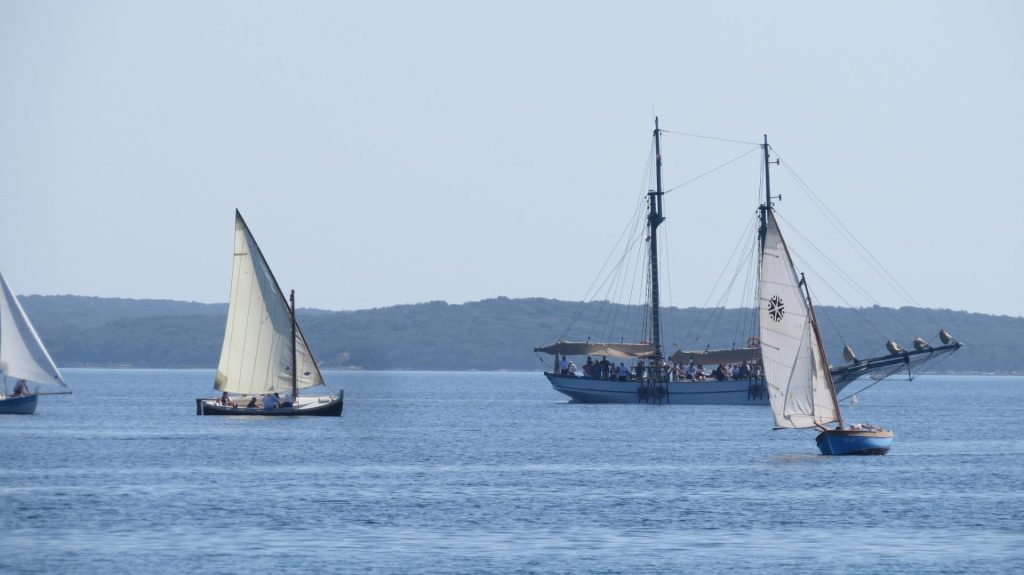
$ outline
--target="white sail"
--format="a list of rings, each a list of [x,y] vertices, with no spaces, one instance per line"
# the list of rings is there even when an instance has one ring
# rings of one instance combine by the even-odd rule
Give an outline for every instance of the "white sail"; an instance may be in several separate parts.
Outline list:
[[[19,302],[5,279],[0,273],[0,286],[2,286],[2,299],[0,299],[0,370],[6,377],[31,381],[36,383],[55,384],[63,387],[67,387],[59,371],[52,360]]]
[[[290,308],[259,248],[240,214],[236,210],[233,274],[226,329],[215,382],[216,389],[241,394],[287,393],[292,389],[293,339],[293,322]],[[297,387],[301,389],[324,384],[323,378],[297,324],[294,331],[295,355],[298,365]]]
[[[759,287],[759,304],[760,342],[765,376],[769,391],[769,398],[777,428],[808,428],[840,420],[829,377],[828,367],[816,333],[808,304],[801,290],[798,277],[772,211],[768,210],[766,217],[767,229],[762,252]]]

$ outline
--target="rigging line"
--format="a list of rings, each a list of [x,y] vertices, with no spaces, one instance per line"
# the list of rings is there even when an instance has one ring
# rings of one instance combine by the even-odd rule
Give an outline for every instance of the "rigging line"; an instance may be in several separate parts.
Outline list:
[[[864,298],[876,305],[881,306],[881,303],[876,299],[848,273],[825,253],[812,241],[780,214],[776,214],[779,219],[786,223],[790,231],[805,242],[806,246],[825,262],[840,278],[847,282]],[[803,258],[799,258],[803,261],[810,267],[809,262]]]
[[[662,276],[667,278],[665,283],[668,294],[667,302],[667,306],[673,305],[672,285],[671,262],[672,258],[666,256],[671,253],[669,246],[669,227],[666,226],[663,230],[662,236],[663,240],[663,248],[660,252],[664,260],[664,264],[665,274]],[[662,340],[666,340],[665,331],[666,322],[662,320]]]
[[[719,301],[720,315],[724,315],[729,296],[731,295],[737,278],[741,275],[741,273],[747,266],[747,261],[746,257],[747,251],[744,250],[739,253],[744,254],[737,259],[735,270],[732,277]],[[742,243],[746,244],[749,240],[749,232]]]
[[[916,377],[924,374],[928,371],[932,370],[940,365],[952,356],[952,351],[948,351],[941,354],[933,363],[931,355],[919,364],[919,370]],[[931,364],[931,368],[926,370],[924,366],[928,365]]]
[[[842,344],[846,347],[847,343],[843,334],[832,320],[831,316],[826,309],[828,306],[823,305],[815,308],[816,312],[820,311],[834,331],[839,337]],[[809,293],[811,291],[809,287],[805,285],[805,286]],[[815,296],[816,301],[822,301],[819,299]],[[827,282],[824,282],[827,286]],[[830,290],[831,286],[829,286]]]
[[[912,380],[939,365],[946,360],[952,355],[952,350],[941,352],[937,357],[933,354],[915,359],[910,359],[910,367],[917,367],[919,370],[916,374],[910,373],[907,378]],[[869,376],[875,380],[871,384],[860,389],[844,397],[840,402],[844,401],[854,395],[862,392],[885,380],[895,374],[903,371],[907,364],[902,363],[883,371],[884,375],[880,376],[876,374]],[[931,368],[926,369],[924,368],[931,363]]]
[[[702,309],[707,310],[712,297],[716,293],[725,273],[740,247],[748,242],[754,228],[753,224],[754,218],[751,218],[746,226],[744,226],[745,231],[731,253],[703,305]],[[721,310],[709,311],[700,329],[700,332],[705,332],[712,319],[720,314]]]
[[[626,283],[626,279],[629,275],[630,263],[630,256],[635,244],[639,242],[639,237],[634,233],[629,237],[633,238],[628,242],[625,250],[603,284],[609,285],[605,291],[605,299],[611,307],[605,317],[603,339],[610,341],[608,337],[614,333],[620,309],[613,304],[620,300],[623,287]]]
[[[644,227],[642,223],[643,201],[644,195],[641,195],[638,199],[630,225],[627,229],[630,233],[622,255],[603,284],[608,286],[605,292],[605,298],[610,304],[620,300],[630,273],[631,254],[644,236]],[[606,340],[614,333],[618,323],[618,319],[621,309],[613,305],[605,316],[604,331]],[[624,324],[629,324],[630,311],[628,307],[624,311],[625,315]],[[608,279],[613,280],[609,284]],[[598,296],[595,291],[594,297]]]
[[[745,227],[746,229],[740,240],[735,246],[726,263],[726,267],[720,273],[717,279],[703,305],[706,307],[711,300],[711,298],[717,290],[718,286],[728,267],[728,263],[732,261],[740,247],[745,243],[753,228],[753,217]]]
[[[909,291],[904,288],[888,270],[857,238],[827,206],[815,192],[804,182],[787,162],[782,164],[792,176],[818,203],[821,210],[828,214],[833,222],[833,225],[845,232],[847,242],[863,251],[857,253],[870,264],[873,262],[877,269],[881,270],[892,288],[919,308],[924,309],[925,313],[936,326],[941,326],[928,310],[919,304]]]
[[[726,314],[726,310],[728,299],[732,292],[733,287],[741,269],[743,264],[742,259],[737,262],[736,269],[730,280],[723,291],[722,295],[719,299],[715,307],[716,311],[716,324],[721,324]]]
[[[746,333],[753,335],[755,330],[757,329],[753,314],[754,306],[749,307],[744,307],[743,302],[748,302],[748,305],[756,301],[757,293],[755,286],[757,282],[757,273],[755,270],[757,254],[757,249],[752,241],[752,246],[748,250],[748,255],[746,255],[746,261],[748,261],[748,269],[746,269],[746,277],[743,281],[743,291],[739,306],[742,311],[740,318],[739,329],[745,329]],[[738,336],[742,339],[742,330]]]
[[[645,194],[641,194],[638,200],[636,209],[634,213],[631,239],[623,255],[623,265],[616,291],[609,291],[609,299],[613,301],[623,301],[623,295],[628,284],[630,288],[629,295],[625,300],[626,306],[622,311],[624,315],[621,332],[625,332],[626,328],[631,322],[632,309],[630,305],[633,300],[633,292],[637,270],[641,264],[639,259],[643,255],[632,256],[634,252],[642,255],[644,244],[643,239],[646,235],[646,231],[644,202]],[[616,331],[620,309],[615,307],[615,314],[610,329],[609,336]],[[632,274],[634,278],[633,283],[627,280]]]
[[[881,303],[865,288],[858,283],[855,278],[848,273],[822,250],[809,238],[781,214],[776,214],[779,219],[786,223],[790,230],[805,242],[807,246],[827,264],[832,268],[834,272],[858,291],[862,297],[881,307]]]
[[[606,299],[611,306],[611,316],[606,323],[605,340],[611,341],[612,335],[618,331],[619,319],[620,314],[624,314],[623,325],[628,325],[630,313],[629,305],[631,300],[625,300],[625,309],[618,302],[623,302],[623,294],[629,282],[629,277],[633,274],[632,270],[636,265],[632,254],[635,249],[635,245],[639,242],[639,238],[634,236],[622,258],[616,277],[616,281],[609,289],[606,294]]]
[[[632,302],[636,292],[642,293],[644,287],[643,282],[645,276],[641,275],[640,270],[648,268],[644,262],[648,245],[646,241],[638,241],[636,249],[636,257],[633,261],[637,262],[633,269],[634,271],[633,280],[630,284],[630,289],[628,301]],[[641,323],[641,333],[646,332],[646,304],[640,309],[644,317]],[[644,226],[642,236],[646,237],[647,231],[646,225]]]
[[[743,268],[746,261],[745,255],[737,258],[736,266],[733,275],[723,291],[723,295],[719,298],[719,306],[723,307],[728,303],[728,299],[732,292],[732,289]],[[742,244],[747,243],[749,232],[748,235],[743,238]],[[732,261],[731,257],[726,263],[727,267]],[[748,252],[744,250],[738,253],[745,254]]]
[[[838,276],[860,292],[861,295],[871,301],[880,308],[884,310],[890,309],[883,306],[862,286],[849,274],[844,270],[800,231],[781,215],[777,214],[797,236],[804,240],[809,247],[830,266]],[[886,312],[906,330],[910,332],[909,328],[892,310]],[[854,307],[836,290],[832,288],[835,294],[849,306]],[[814,269],[806,260],[798,257],[809,268]],[[824,281],[822,274],[816,274],[820,278]],[[884,333],[879,332],[884,337]]]
[[[820,274],[816,272],[812,266],[803,258],[796,254],[791,254],[795,259],[801,263],[801,268],[805,269],[814,276],[816,281],[827,287],[830,292],[844,303],[848,308],[852,310],[869,326],[885,339],[887,337],[867,316],[847,300]]]
[[[635,294],[648,292],[652,289],[650,274],[651,270],[647,269],[647,255],[649,254],[651,237],[646,212],[653,207],[649,204],[653,198],[648,194],[650,190],[654,189],[655,183],[651,169],[649,167],[642,182],[640,198],[636,215],[636,224],[634,230],[638,232],[637,241],[635,245],[636,253],[633,270],[633,280],[629,285],[630,290],[627,302],[633,302]],[[647,326],[650,297],[648,293],[644,305],[640,310],[642,316],[640,338],[647,332]],[[628,326],[632,324],[633,307],[628,305],[622,332],[625,333]],[[648,166],[657,161],[656,141],[652,138]],[[645,269],[647,273],[641,277],[640,273],[641,269]],[[643,285],[646,278],[647,286]],[[647,204],[642,200],[647,199]]]
[[[838,327],[831,318],[831,314],[827,310],[828,306],[821,306],[821,311],[829,325],[830,325],[833,331],[837,334],[840,339],[840,343],[847,347],[848,343],[844,336],[842,331],[840,331]]]
[[[760,146],[757,142],[753,142],[709,136],[695,134],[661,129],[661,132],[669,134],[713,140],[724,142]]]
[[[584,309],[594,298],[609,278],[604,275],[609,263],[612,259],[613,255],[619,250],[615,248],[625,241],[626,245],[626,253],[630,250],[628,239],[630,230],[636,228],[637,214],[640,210],[640,206],[642,202],[642,196],[634,209],[634,216],[628,220],[619,237],[616,241],[602,265],[594,277],[590,286],[586,292],[583,300],[572,317],[568,326],[563,333],[563,339],[567,336],[568,332],[572,329],[582,314]],[[649,156],[645,170],[649,175],[651,164],[651,159]],[[604,276],[605,281],[598,285],[598,281]],[[613,273],[614,268],[608,272]],[[645,173],[644,180],[648,177]]]
[[[594,287],[598,280],[602,277],[605,270],[614,253],[619,250],[615,249],[625,241],[628,247],[629,230],[635,230],[637,218],[642,206],[643,195],[641,195],[634,207],[633,217],[628,219],[623,229],[608,255],[603,265],[599,270],[586,294],[585,302],[596,296],[596,292]],[[648,158],[643,173],[642,182],[648,181],[651,168],[653,154],[649,153]]]
[[[858,393],[862,393],[867,390],[876,385],[886,378],[882,378],[877,380],[870,384],[842,398],[837,400],[841,404],[854,395]],[[901,365],[900,370],[903,369]]]
[[[674,187],[670,188],[663,193],[666,194],[688,185],[739,160],[753,152],[758,150],[760,148],[752,148],[746,152],[720,165]]]
[[[734,336],[745,343],[743,339],[744,330],[748,334],[753,332],[752,321],[752,316],[743,305],[743,302],[748,302],[752,301],[752,286],[754,279],[754,275],[752,271],[756,248],[754,249],[748,249],[745,259],[745,265],[746,271],[742,290],[740,300],[738,304],[738,314]]]

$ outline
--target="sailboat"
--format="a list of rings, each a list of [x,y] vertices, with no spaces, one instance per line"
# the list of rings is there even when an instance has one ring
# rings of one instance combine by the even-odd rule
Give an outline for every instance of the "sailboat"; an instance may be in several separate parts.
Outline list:
[[[744,346],[724,349],[678,350],[668,356],[663,349],[662,324],[660,303],[658,237],[659,227],[666,220],[662,179],[661,131],[656,117],[653,135],[654,167],[654,186],[647,192],[644,237],[646,244],[646,296],[643,334],[630,341],[623,337],[617,341],[574,341],[562,338],[550,345],[534,348],[534,352],[554,355],[553,369],[543,373],[555,390],[580,403],[650,403],[740,405],[766,405],[770,403],[768,388],[761,365],[763,343],[756,333],[751,333]],[[831,373],[834,392],[838,392],[862,376],[879,380],[904,370],[912,376],[912,369],[959,349],[962,345],[943,330],[939,333],[940,343],[933,345],[917,337],[913,350],[903,349],[890,340],[887,354],[860,360],[848,346],[844,351],[845,365],[830,366],[822,357],[822,368]],[[735,373],[706,374],[706,369],[693,370],[687,366],[739,366]],[[763,146],[765,166],[765,190],[770,189],[768,173],[769,150],[766,139]],[[569,358],[579,358],[584,369],[579,369]]]
[[[241,214],[236,209],[233,273],[226,328],[214,386],[222,395],[218,398],[196,398],[196,415],[298,416],[305,415],[340,416],[343,406],[343,391],[335,395],[328,390],[318,366],[295,317],[294,290],[287,300]]]
[[[845,427],[831,372],[824,354],[824,348],[806,280],[803,275],[798,277],[791,257],[776,220],[769,191],[761,208],[761,254],[758,285],[760,344],[764,374],[776,429],[791,428],[817,428],[822,430],[815,441],[823,455],[881,455],[888,452],[893,442],[893,432],[868,425]],[[826,426],[833,423],[838,425],[833,429]],[[768,149],[766,137],[765,154]]]
[[[0,399],[0,414],[31,414],[35,412],[39,396],[71,393],[17,298],[4,277],[0,273],[0,290],[2,294],[0,301],[0,372],[3,376],[4,384]],[[66,390],[55,392],[39,392],[38,387],[34,390],[29,390],[28,382],[53,386]],[[14,379],[16,383],[12,392],[8,394],[8,379]]]

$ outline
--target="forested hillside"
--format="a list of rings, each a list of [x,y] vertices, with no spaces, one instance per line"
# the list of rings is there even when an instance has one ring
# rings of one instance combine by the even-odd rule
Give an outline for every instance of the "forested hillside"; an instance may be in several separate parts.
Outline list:
[[[456,305],[435,302],[347,312],[299,309],[299,322],[324,368],[460,370],[537,369],[547,366],[550,358],[531,351],[562,337],[575,340],[600,339],[608,308],[621,317],[643,315],[642,308],[604,304],[604,315],[578,303],[538,298],[516,299],[498,298]],[[226,304],[96,298],[72,296],[28,296],[20,300],[59,366],[216,367],[226,316]],[[985,315],[958,311],[911,308],[837,308],[824,306],[818,308],[830,361],[840,364],[842,344],[848,344],[862,357],[883,353],[887,337],[909,348],[915,335],[936,343],[940,325],[966,345],[962,350],[936,365],[933,371],[983,373],[1024,373],[1024,318]],[[724,309],[668,308],[662,311],[665,350],[742,346],[752,333],[753,324],[748,310]]]

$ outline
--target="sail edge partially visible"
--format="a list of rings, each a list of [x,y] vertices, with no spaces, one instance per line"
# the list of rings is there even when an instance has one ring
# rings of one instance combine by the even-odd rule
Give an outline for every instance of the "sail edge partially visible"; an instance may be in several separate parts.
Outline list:
[[[52,384],[64,388],[68,387],[60,372],[13,291],[1,273],[0,276],[0,341],[0,368],[3,374],[14,379],[22,379],[39,384]]]

